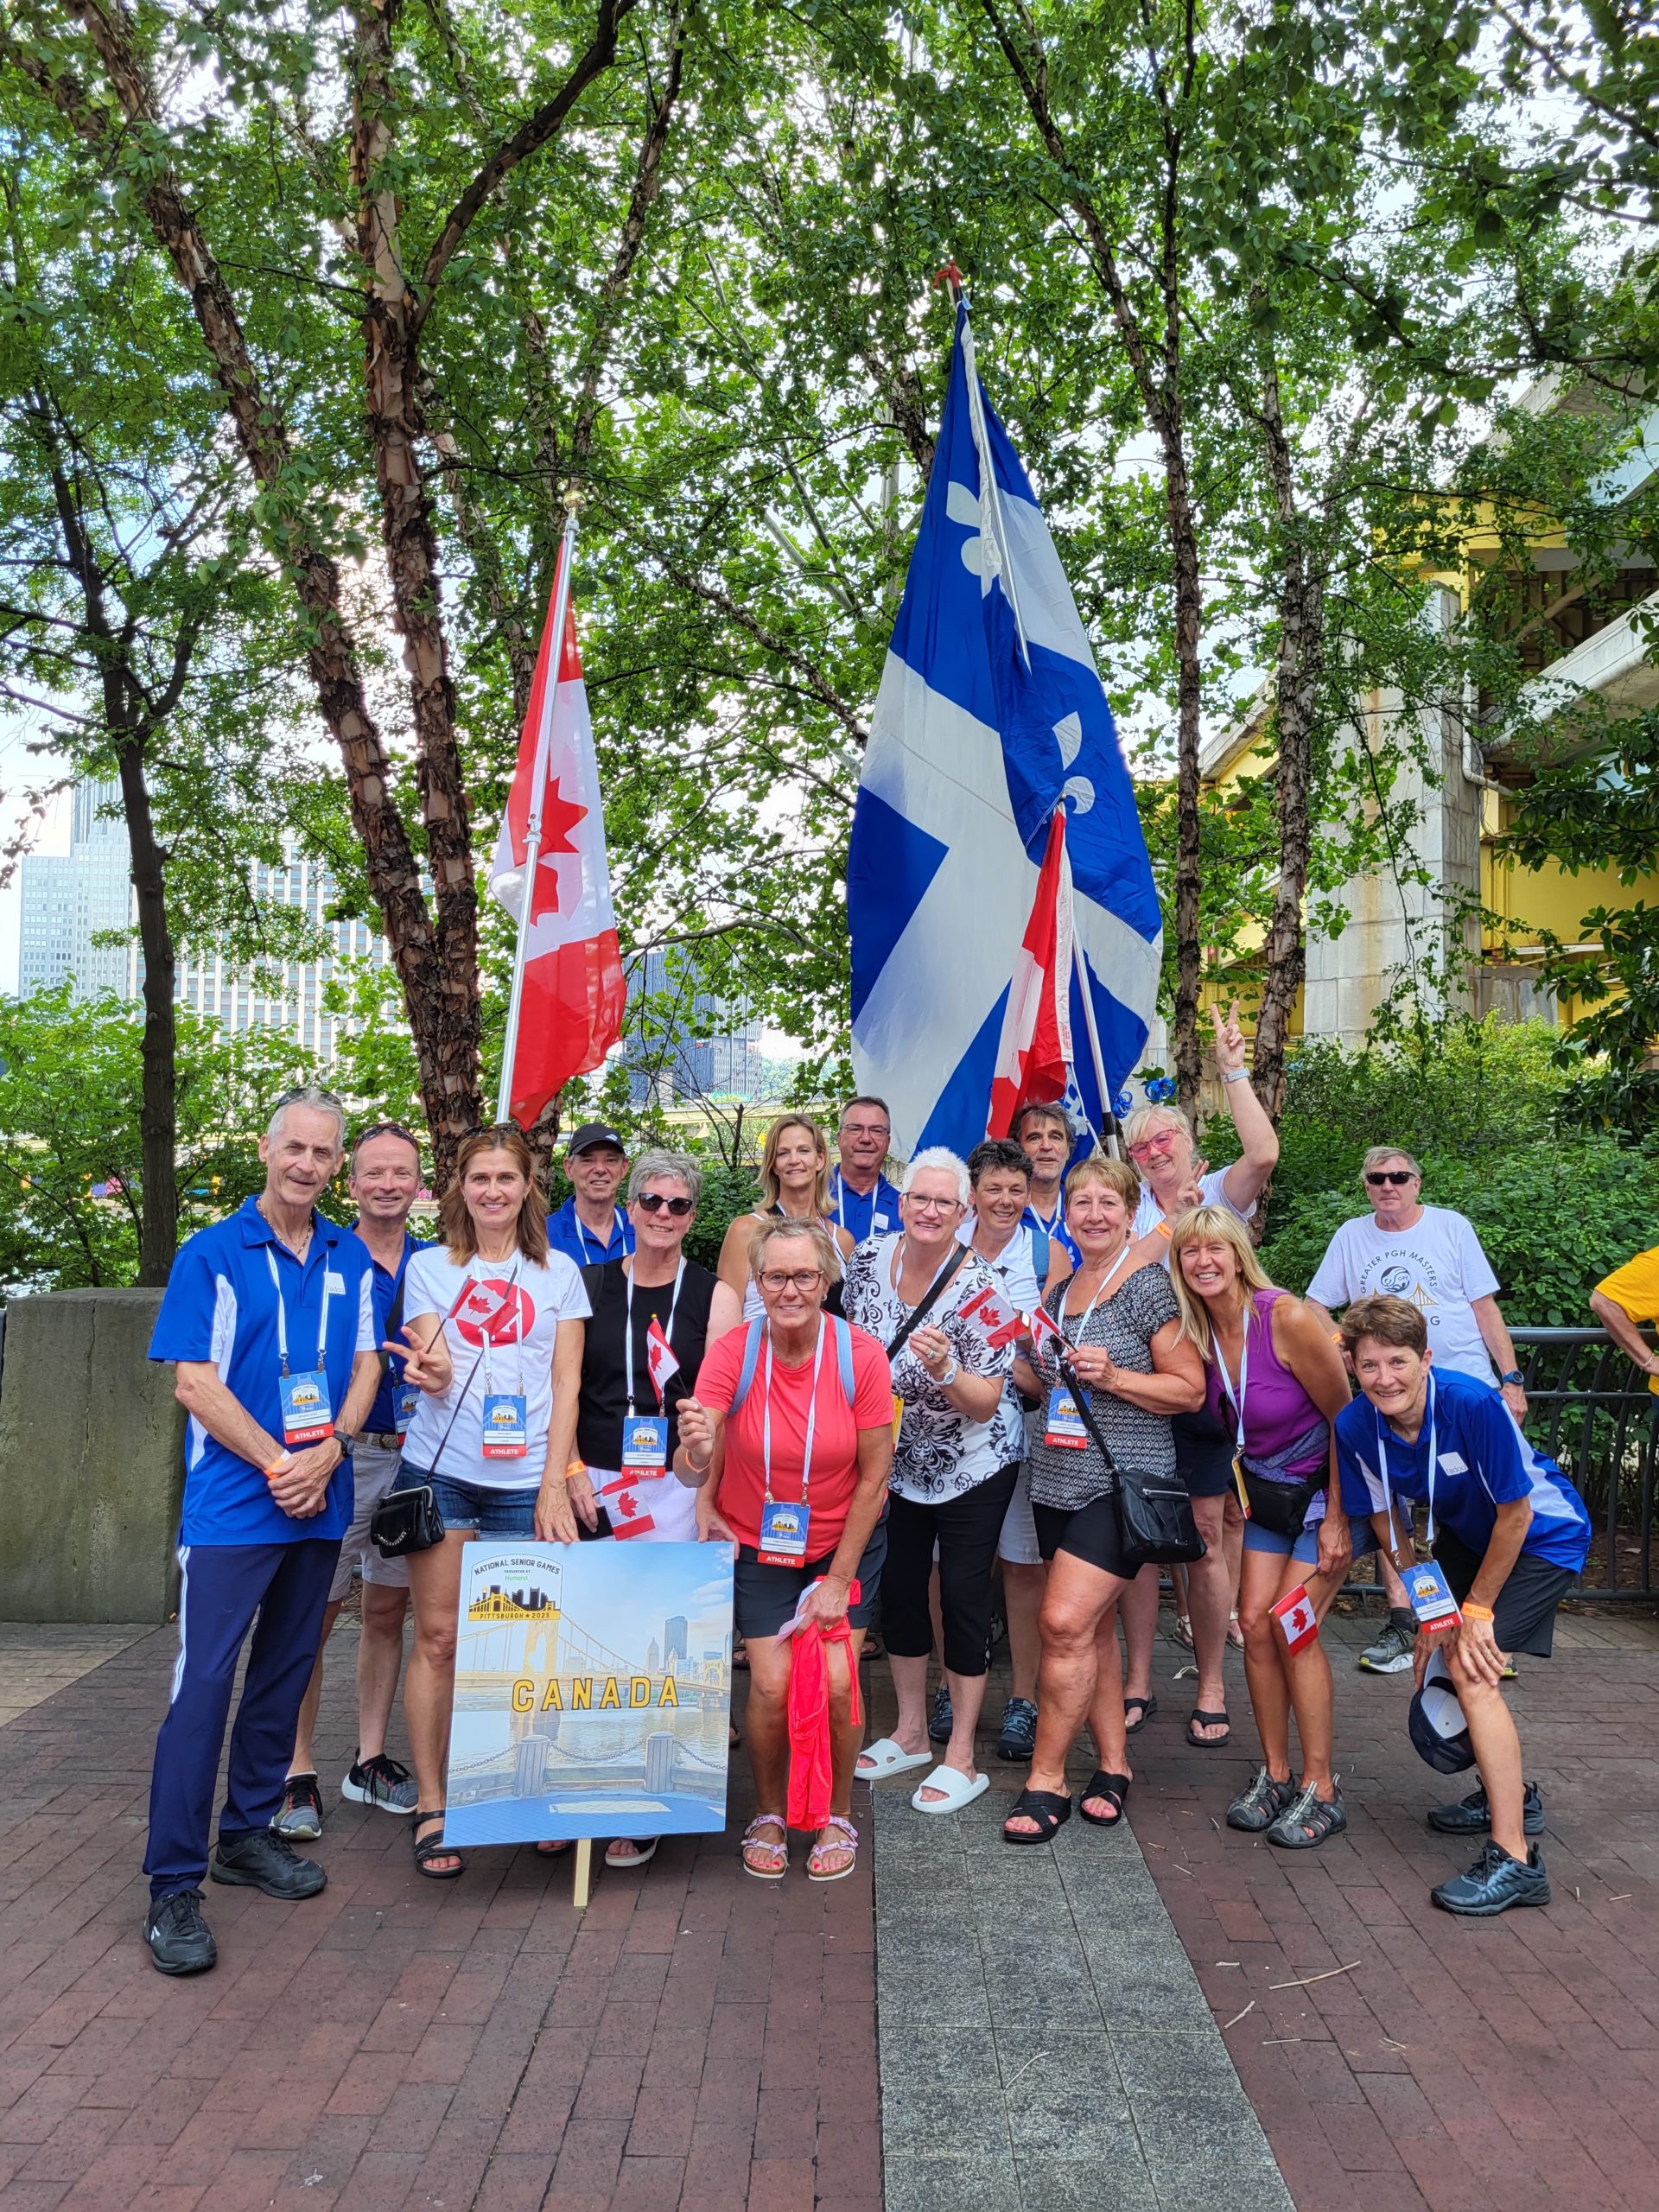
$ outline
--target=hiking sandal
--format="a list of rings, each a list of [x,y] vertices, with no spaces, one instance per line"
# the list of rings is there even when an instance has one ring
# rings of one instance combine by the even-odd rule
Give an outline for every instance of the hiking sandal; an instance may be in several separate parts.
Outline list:
[[[415,1813],[412,1828],[413,1855],[418,1872],[429,1879],[443,1880],[456,1878],[464,1872],[464,1859],[456,1847],[444,1843],[442,1825],[434,1832],[423,1835],[421,1831],[423,1825],[435,1821],[442,1824],[448,1808],[442,1805],[435,1808],[420,1808]],[[453,1858],[456,1863],[451,1867],[439,1868],[430,1863],[435,1859]]]
[[[1319,1799],[1316,1784],[1309,1783],[1267,1831],[1268,1842],[1286,1850],[1314,1849],[1330,1836],[1347,1829],[1346,1811],[1338,1788],[1330,1802]]]

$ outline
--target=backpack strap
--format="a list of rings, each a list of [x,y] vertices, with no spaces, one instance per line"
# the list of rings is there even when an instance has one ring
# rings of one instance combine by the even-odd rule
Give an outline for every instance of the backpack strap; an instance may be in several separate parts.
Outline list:
[[[855,1406],[855,1385],[851,1326],[845,1319],[839,1315],[830,1317],[835,1332],[837,1365],[843,1397],[849,1410]]]
[[[764,1315],[753,1319],[748,1325],[743,1359],[737,1385],[728,1409],[728,1418],[735,1415],[749,1393],[756,1371],[766,1326]]]

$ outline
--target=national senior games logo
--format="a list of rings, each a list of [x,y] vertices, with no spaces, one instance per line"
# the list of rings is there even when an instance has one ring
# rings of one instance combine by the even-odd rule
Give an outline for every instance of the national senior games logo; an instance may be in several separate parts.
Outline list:
[[[561,1603],[561,1579],[558,1567],[533,1554],[492,1557],[481,1563],[471,1564],[467,1618],[473,1623],[546,1620],[557,1618]]]
[[[537,1311],[528,1292],[521,1286],[497,1277],[477,1281],[456,1310],[454,1319],[459,1335],[475,1350],[483,1347],[486,1335],[491,1344],[499,1348],[527,1339],[534,1326]]]

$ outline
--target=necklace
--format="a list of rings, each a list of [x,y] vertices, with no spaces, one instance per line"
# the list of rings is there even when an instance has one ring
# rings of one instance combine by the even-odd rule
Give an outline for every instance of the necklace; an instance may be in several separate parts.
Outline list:
[[[266,1211],[262,1198],[256,1201],[257,1208],[261,1217],[271,1229],[274,1236],[302,1263],[313,1235],[313,1224],[308,1218],[301,1237],[296,1241],[286,1236]]]

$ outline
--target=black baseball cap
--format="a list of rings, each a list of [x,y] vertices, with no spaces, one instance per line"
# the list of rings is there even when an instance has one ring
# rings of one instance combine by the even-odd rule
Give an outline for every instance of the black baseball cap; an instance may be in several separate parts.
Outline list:
[[[589,1149],[602,1146],[610,1146],[625,1154],[626,1148],[621,1135],[610,1126],[600,1123],[589,1123],[579,1126],[570,1138],[566,1149],[566,1157],[573,1158]]]

